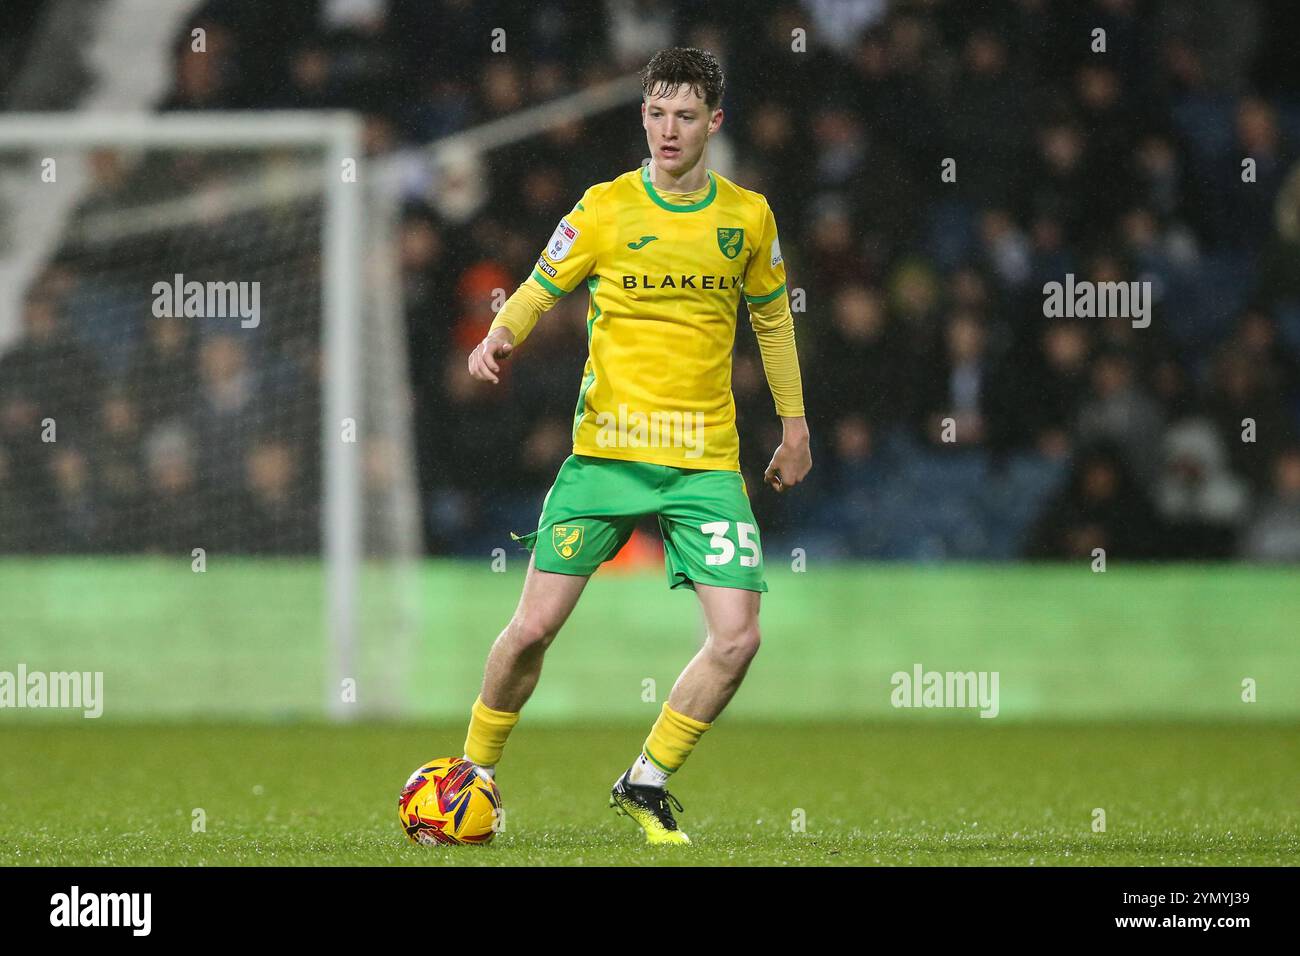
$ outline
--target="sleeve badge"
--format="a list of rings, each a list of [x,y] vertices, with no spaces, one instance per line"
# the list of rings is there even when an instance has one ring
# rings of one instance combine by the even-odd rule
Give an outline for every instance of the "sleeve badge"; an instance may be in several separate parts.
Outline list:
[[[567,219],[561,219],[547,246],[546,255],[552,262],[560,262],[567,256],[580,232],[568,223]]]

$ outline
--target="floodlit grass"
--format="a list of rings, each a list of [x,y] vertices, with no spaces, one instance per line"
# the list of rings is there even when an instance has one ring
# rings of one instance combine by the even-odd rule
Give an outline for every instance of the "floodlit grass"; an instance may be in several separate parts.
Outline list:
[[[397,824],[396,797],[408,774],[428,758],[459,753],[465,725],[167,725],[7,723],[0,737],[0,863],[11,865],[1150,865],[1296,865],[1300,860],[1300,815],[1293,797],[1300,770],[1300,730],[1289,724],[1126,723],[1028,724],[925,718],[907,727],[877,723],[782,725],[720,720],[670,787],[686,807],[678,820],[694,842],[690,847],[648,848],[638,828],[606,807],[609,787],[636,753],[648,725],[518,726],[497,774],[507,812],[504,832],[488,847],[430,848],[410,844]],[[1094,808],[1105,810],[1106,832],[1093,831]],[[191,832],[196,808],[205,815],[206,832]]]

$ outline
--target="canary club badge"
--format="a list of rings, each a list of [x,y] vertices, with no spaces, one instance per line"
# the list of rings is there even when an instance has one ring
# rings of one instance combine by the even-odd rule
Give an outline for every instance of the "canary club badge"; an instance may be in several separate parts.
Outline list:
[[[719,247],[726,258],[733,259],[740,253],[743,243],[743,228],[729,227],[717,229],[717,239]]]
[[[562,261],[566,257],[579,234],[578,230],[571,226],[566,219],[561,219],[548,245],[547,256],[551,261],[556,262]]]
[[[566,560],[572,558],[581,550],[583,543],[583,526],[560,526],[553,526],[553,545],[557,553]]]

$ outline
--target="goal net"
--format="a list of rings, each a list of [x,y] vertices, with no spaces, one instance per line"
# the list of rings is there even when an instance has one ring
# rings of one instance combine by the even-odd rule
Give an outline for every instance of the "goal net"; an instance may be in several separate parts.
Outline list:
[[[405,713],[411,702],[405,680],[416,636],[415,563],[422,544],[415,486],[400,283],[396,279],[397,200],[369,178],[356,120],[342,115],[301,114],[107,117],[0,116],[0,670],[102,672],[106,716],[331,717]]]

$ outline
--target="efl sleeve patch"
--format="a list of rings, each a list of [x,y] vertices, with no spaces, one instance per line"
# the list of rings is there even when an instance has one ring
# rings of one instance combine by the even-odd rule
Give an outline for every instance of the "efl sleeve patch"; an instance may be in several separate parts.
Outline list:
[[[774,238],[771,244],[770,250],[771,258],[771,266],[774,267],[781,263],[783,259],[779,244],[779,238]]]
[[[552,262],[560,262],[567,256],[580,232],[570,224],[567,219],[561,219],[547,246],[546,255]]]

